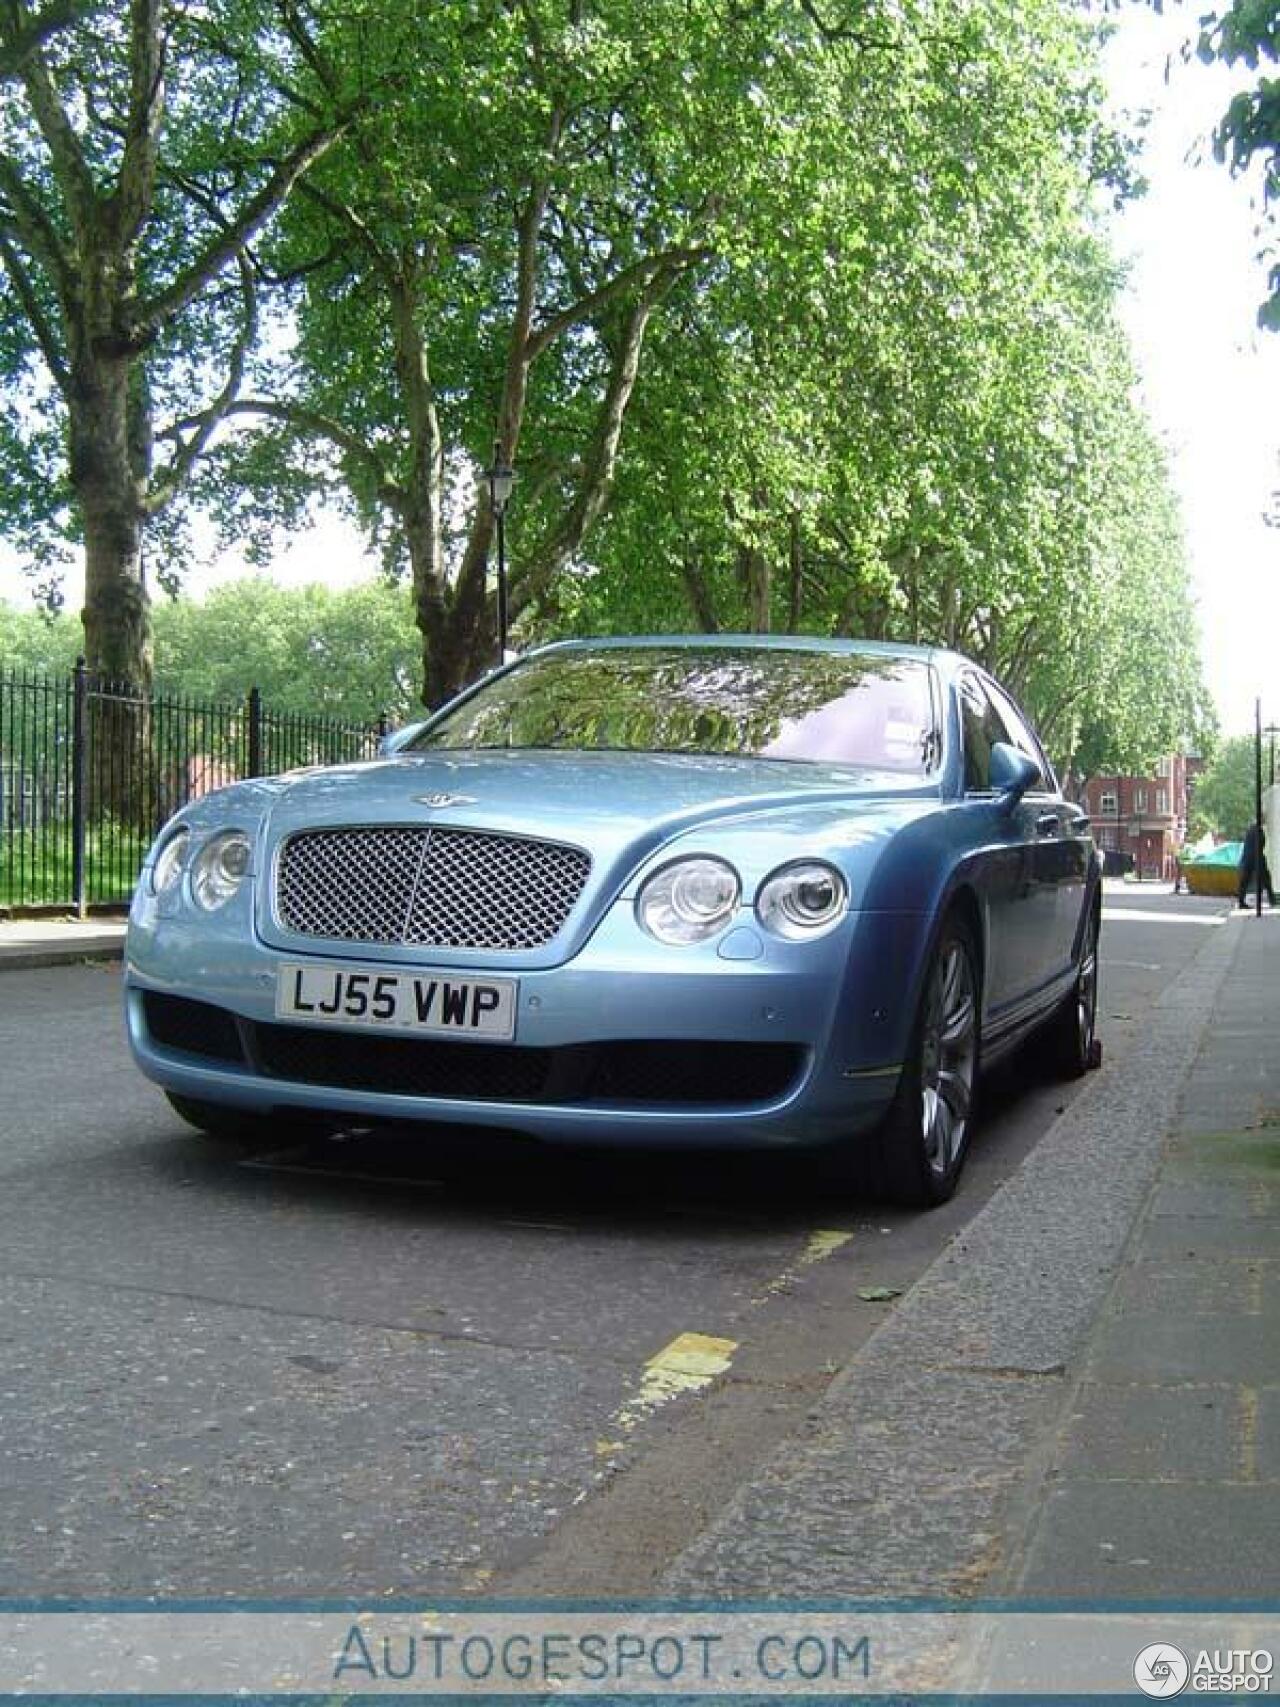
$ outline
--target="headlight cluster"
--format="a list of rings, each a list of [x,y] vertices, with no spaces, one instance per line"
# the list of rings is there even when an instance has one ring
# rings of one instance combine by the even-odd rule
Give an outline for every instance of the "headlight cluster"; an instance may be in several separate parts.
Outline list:
[[[757,898],[756,911],[761,923],[776,934],[791,940],[801,940],[824,931],[838,921],[845,909],[847,890],[843,877],[834,867],[816,861],[794,863],[776,870],[762,887]]]
[[[702,941],[720,931],[736,911],[740,900],[740,883],[736,872],[723,861],[711,858],[689,858],[660,869],[644,886],[637,903],[639,922],[656,939],[667,944],[688,944]]]
[[[156,895],[162,895],[174,888],[181,880],[189,854],[191,838],[188,830],[181,828],[166,841],[155,859],[151,874],[151,888]]]
[[[223,831],[210,838],[192,860],[192,837],[189,830],[182,826],[163,844],[153,864],[150,885],[157,896],[175,889],[189,868],[191,893],[196,903],[207,912],[224,906],[238,891],[250,870],[252,849],[248,835],[238,830]]]
[[[719,933],[737,912],[741,898],[741,881],[732,866],[716,858],[701,856],[676,861],[656,871],[643,886],[636,902],[637,918],[643,929],[660,942],[679,946],[703,941]],[[755,905],[756,918],[765,929],[788,940],[808,940],[833,927],[843,915],[849,898],[846,882],[838,870],[822,861],[794,862],[775,869],[760,888]]]

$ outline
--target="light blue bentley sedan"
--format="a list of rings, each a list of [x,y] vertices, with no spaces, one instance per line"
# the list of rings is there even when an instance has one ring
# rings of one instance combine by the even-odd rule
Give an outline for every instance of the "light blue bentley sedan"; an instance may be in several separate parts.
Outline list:
[[[924,648],[816,639],[701,636],[572,642],[545,647],[483,679],[376,761],[238,783],[187,805],[165,828],[146,860],[131,916],[126,967],[128,1033],[137,1061],[187,1121],[217,1136],[296,1120],[359,1128],[384,1121],[480,1123],[546,1140],[638,1145],[827,1145],[876,1194],[927,1206],[953,1193],[969,1143],[978,1070],[1033,1033],[1063,1074],[1081,1074],[1094,1058],[1101,870],[1085,817],[1063,796],[1029,723],[997,683],[961,655]]]

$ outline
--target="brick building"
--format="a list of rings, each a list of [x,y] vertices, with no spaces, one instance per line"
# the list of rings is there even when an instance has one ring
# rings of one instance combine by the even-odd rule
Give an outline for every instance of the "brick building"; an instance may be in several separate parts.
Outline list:
[[[1151,776],[1100,776],[1089,779],[1083,795],[1098,845],[1105,852],[1120,858],[1107,864],[1131,868],[1139,877],[1173,879],[1175,862],[1187,832],[1189,788],[1198,762],[1178,753],[1160,760]]]

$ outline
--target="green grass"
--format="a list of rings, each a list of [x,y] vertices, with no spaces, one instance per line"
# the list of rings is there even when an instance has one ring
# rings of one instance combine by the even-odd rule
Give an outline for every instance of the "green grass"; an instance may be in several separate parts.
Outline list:
[[[73,904],[71,825],[59,822],[37,831],[15,831],[0,833],[0,908]],[[110,824],[90,830],[85,839],[86,899],[89,904],[128,902],[150,840],[146,833]]]

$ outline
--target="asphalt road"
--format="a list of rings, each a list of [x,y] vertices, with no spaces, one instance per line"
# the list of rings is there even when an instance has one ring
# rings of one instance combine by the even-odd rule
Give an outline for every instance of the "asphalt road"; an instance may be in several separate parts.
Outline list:
[[[0,975],[0,1595],[368,1596],[434,1593],[644,1594],[761,1460],[804,1422],[832,1376],[895,1306],[859,1296],[872,1288],[902,1293],[1041,1140],[1072,1093],[1016,1060],[988,1088],[985,1117],[958,1200],[928,1217],[892,1213],[837,1196],[819,1173],[781,1161],[552,1155],[509,1140],[332,1141],[277,1152],[226,1150],[187,1132],[130,1064],[121,1034],[118,968],[73,967]],[[1154,996],[1193,958],[1224,905],[1132,888],[1108,892],[1103,947],[1104,1074],[1123,1075],[1125,1052]]]

